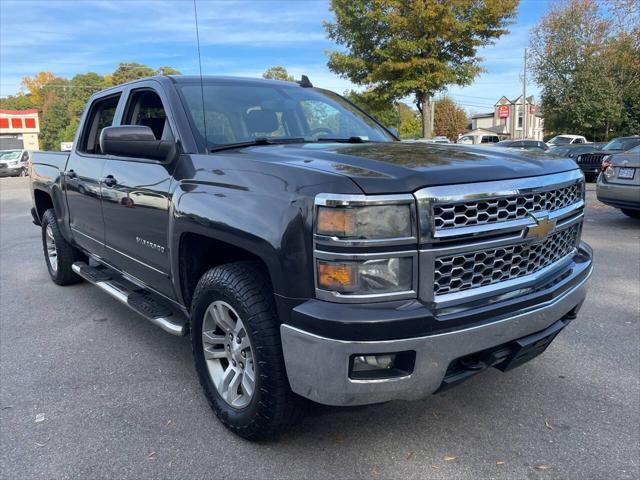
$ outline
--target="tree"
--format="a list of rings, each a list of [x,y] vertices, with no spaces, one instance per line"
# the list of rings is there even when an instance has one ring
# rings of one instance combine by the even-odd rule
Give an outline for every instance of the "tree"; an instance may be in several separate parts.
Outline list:
[[[157,69],[156,74],[159,75],[181,75],[182,73],[176,69],[172,67],[168,66],[162,66]]]
[[[43,72],[45,71],[37,73],[34,77],[24,77],[22,80],[22,85],[29,93],[32,101],[34,105],[41,105],[43,101],[41,97],[41,91],[44,86],[57,78],[52,72]]]
[[[112,74],[112,85],[117,85],[138,79],[153,76],[157,73],[152,67],[133,62],[131,63],[120,63],[116,69]]]
[[[568,132],[586,135],[594,139],[607,139],[610,133],[621,135],[634,133],[639,123],[637,101],[640,95],[640,17],[631,15],[621,21],[618,17],[632,5],[625,0],[610,0],[609,7],[619,14],[613,15],[594,0],[565,0],[554,5],[551,10],[532,31],[530,40],[531,68],[534,79],[541,87],[542,111],[545,117],[545,125],[548,130],[560,133]]]
[[[375,118],[386,127],[395,129],[399,128],[400,121],[397,110],[393,102],[384,98],[380,98],[375,92],[371,91],[358,92],[351,90],[344,93],[344,97]]]
[[[506,26],[515,15],[518,0],[445,0],[440,2],[421,0],[331,0],[331,8],[335,15],[335,23],[325,23],[325,28],[330,38],[347,50],[330,52],[328,66],[332,71],[358,85],[367,85],[391,101],[413,96],[421,116],[423,136],[430,137],[430,98],[450,84],[467,85],[482,71],[477,54],[478,48],[490,44],[507,31]]]
[[[459,106],[450,98],[445,96],[435,101],[434,108],[434,129],[436,135],[445,136],[453,141],[462,133],[467,129],[468,121],[466,113],[463,108]]]
[[[262,75],[263,78],[268,79],[279,80],[293,82],[295,81],[295,78],[289,74],[286,68],[282,66],[273,66],[266,70]]]

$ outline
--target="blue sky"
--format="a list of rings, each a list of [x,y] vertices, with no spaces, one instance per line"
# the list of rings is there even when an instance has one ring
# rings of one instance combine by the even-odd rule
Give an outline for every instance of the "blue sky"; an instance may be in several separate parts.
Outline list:
[[[115,0],[95,1],[73,0],[0,0],[0,96],[15,94],[20,88],[21,78],[45,70],[69,78],[78,73],[93,71],[103,74],[113,71],[119,62],[139,62],[155,67],[169,65],[187,74],[198,74],[198,68],[193,6],[192,0]],[[321,21],[332,19],[326,0],[252,1],[218,0],[197,0],[203,67],[204,74],[258,76],[271,65],[284,65],[296,78],[305,72],[314,84],[341,93],[352,86],[349,82],[331,73],[326,66],[326,52],[337,47],[325,37]],[[521,91],[520,79],[523,50],[528,41],[528,31],[544,14],[548,6],[547,0],[522,0],[517,21],[510,27],[511,33],[501,38],[495,45],[482,49],[483,65],[486,70],[472,85],[464,88],[452,87],[448,92],[471,113],[488,110],[503,95],[514,99]],[[531,84],[527,93],[537,94],[537,89]]]

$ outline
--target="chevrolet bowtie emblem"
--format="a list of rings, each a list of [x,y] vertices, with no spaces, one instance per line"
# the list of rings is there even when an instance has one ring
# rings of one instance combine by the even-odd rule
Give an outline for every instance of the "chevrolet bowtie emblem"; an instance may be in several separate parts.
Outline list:
[[[530,238],[534,237],[540,240],[544,239],[551,232],[555,229],[556,223],[555,219],[550,220],[548,216],[544,216],[539,218],[533,217],[537,224],[537,225],[528,228],[526,233],[526,237]]]

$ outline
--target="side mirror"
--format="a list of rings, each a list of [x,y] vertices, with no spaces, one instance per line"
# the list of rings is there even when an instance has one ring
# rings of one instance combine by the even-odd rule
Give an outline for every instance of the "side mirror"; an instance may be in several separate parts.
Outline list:
[[[125,125],[123,126],[116,126],[106,127],[102,129],[99,140],[101,151],[106,154],[121,156],[154,159],[163,161],[168,159],[169,156],[175,148],[175,141],[157,140],[151,128],[147,126],[133,125]]]

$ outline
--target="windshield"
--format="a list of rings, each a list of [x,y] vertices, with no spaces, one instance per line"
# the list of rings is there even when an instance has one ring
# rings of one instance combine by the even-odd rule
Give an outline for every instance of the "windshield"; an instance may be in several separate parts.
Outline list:
[[[8,151],[0,152],[0,160],[12,160],[20,158],[21,154],[21,150],[17,150],[13,151]]]
[[[184,84],[179,87],[191,119],[201,138],[206,140],[207,149],[263,139],[273,141],[295,141],[306,142],[326,140],[393,141],[393,137],[386,130],[336,94],[324,91],[284,84],[241,84],[235,83],[205,85],[202,90],[200,84]]]
[[[618,150],[625,151],[630,149],[640,144],[640,137],[635,137],[633,138],[621,138],[615,139],[606,144],[601,150]]]
[[[572,139],[571,137],[559,136],[557,136],[553,138],[548,142],[546,142],[550,145],[566,145],[571,143]]]

